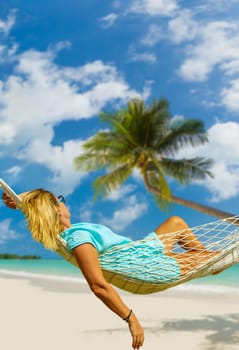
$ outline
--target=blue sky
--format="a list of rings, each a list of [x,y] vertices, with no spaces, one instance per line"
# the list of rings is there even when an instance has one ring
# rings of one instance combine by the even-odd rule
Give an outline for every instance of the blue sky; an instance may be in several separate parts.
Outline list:
[[[136,0],[129,3],[118,0],[109,2],[90,0],[46,1],[6,0],[0,10],[0,175],[18,192],[38,187],[50,188],[54,193],[65,195],[72,213],[72,222],[87,221],[100,222],[109,226],[117,232],[135,239],[142,237],[170,215],[180,214],[193,226],[213,219],[189,209],[175,205],[167,212],[162,212],[155,204],[136,174],[123,186],[108,198],[94,202],[91,184],[96,175],[76,172],[71,161],[82,152],[82,143],[103,127],[97,118],[101,110],[113,110],[125,105],[129,99],[136,96],[145,99],[149,104],[154,98],[167,97],[173,117],[203,119],[211,141],[205,146],[192,149],[183,149],[179,155],[183,157],[205,156],[214,159],[213,172],[214,178],[192,184],[186,188],[170,180],[171,189],[176,195],[197,201],[233,213],[238,213],[239,181],[239,28],[238,20],[239,6],[237,1],[213,0],[192,2],[175,0]],[[0,252],[10,252],[22,254],[39,254],[46,257],[55,257],[31,239],[20,211],[14,212],[0,204]]]

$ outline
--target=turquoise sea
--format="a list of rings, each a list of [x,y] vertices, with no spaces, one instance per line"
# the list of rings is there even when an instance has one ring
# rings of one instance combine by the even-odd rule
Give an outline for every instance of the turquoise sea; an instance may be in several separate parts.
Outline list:
[[[6,275],[20,277],[51,279],[63,280],[71,282],[79,282],[79,280],[84,280],[80,270],[71,264],[64,260],[56,259],[36,259],[31,260],[17,259],[0,259],[0,275]]]
[[[79,269],[64,260],[45,259],[33,260],[0,260],[0,276],[6,276],[30,278],[37,278],[64,281],[71,283],[76,283],[83,282],[84,279]],[[215,276],[210,276],[193,280],[183,285],[183,289],[186,290],[198,292],[216,293],[227,292],[239,293],[239,264],[237,264]],[[173,289],[179,288],[177,287]]]

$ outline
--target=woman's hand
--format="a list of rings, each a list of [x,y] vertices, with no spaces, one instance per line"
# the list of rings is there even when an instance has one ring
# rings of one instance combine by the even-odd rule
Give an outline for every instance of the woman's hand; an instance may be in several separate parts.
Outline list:
[[[16,203],[12,197],[5,192],[3,192],[2,197],[2,199],[6,206],[12,209],[17,209],[17,207]],[[17,195],[22,199],[25,195],[27,193],[29,192],[24,192],[20,194]]]
[[[132,345],[133,349],[138,349],[143,345],[144,341],[144,333],[143,329],[140,324],[135,315],[132,313],[128,322],[130,331],[132,336]]]
[[[12,209],[16,209],[17,207],[15,202],[8,194],[4,192],[2,195],[2,199],[6,206]]]

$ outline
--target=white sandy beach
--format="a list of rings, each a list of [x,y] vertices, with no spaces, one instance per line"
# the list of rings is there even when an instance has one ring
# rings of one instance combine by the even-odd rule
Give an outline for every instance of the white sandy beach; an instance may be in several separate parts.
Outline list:
[[[47,349],[51,350],[82,349],[94,350],[98,348],[106,350],[113,350],[131,349],[131,338],[126,324],[103,305],[89,290],[85,284],[68,283],[39,279],[19,278],[8,276],[0,276],[0,285],[1,295],[0,308],[1,312],[0,321],[1,339],[0,344],[2,350],[33,350]],[[133,308],[145,329],[145,341],[144,350],[162,349],[167,350],[178,348],[186,350],[230,350],[239,349],[239,314],[238,297],[226,294],[204,295],[176,293],[172,290],[162,293],[145,296],[138,296],[120,292],[127,305]]]

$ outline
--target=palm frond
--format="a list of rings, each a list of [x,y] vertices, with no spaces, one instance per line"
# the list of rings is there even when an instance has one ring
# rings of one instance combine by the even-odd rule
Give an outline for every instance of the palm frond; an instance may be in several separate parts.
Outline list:
[[[136,143],[131,134],[128,130],[123,124],[121,118],[122,120],[123,111],[111,115],[105,112],[101,113],[100,117],[102,121],[108,122],[111,126],[118,134],[122,134],[127,140],[129,142],[133,145],[137,144]]]
[[[92,171],[96,171],[105,168],[109,169],[113,169],[124,164],[127,164],[134,167],[137,161],[137,155],[132,152],[129,153],[125,152],[103,152],[98,151],[94,152],[87,152],[75,158],[74,161],[75,169],[88,172]]]
[[[132,116],[136,118],[143,115],[145,107],[144,101],[140,99],[136,98],[134,99],[133,99],[128,102],[128,106],[127,110],[128,116]]]
[[[193,147],[204,144],[208,141],[207,133],[204,129],[203,122],[196,120],[190,119],[188,120],[171,124],[168,129],[166,134],[158,142],[155,146],[155,148],[158,148],[162,153],[174,155],[181,149],[186,146],[191,146]]]
[[[162,130],[164,130],[169,118],[171,117],[168,108],[168,101],[161,99],[152,103],[149,107],[145,107],[144,101],[138,99],[134,99],[128,103],[128,110],[125,111],[124,125],[130,132],[138,146],[143,148],[148,147],[152,147],[158,137],[163,134]]]
[[[84,143],[83,148],[89,152],[98,151],[105,151],[113,149],[113,150],[117,149],[121,149],[123,147],[132,147],[126,139],[120,135],[115,132],[111,131],[106,131],[108,132],[99,132],[90,139]]]
[[[114,132],[106,131],[108,132],[99,132],[95,135],[82,146],[85,150],[81,155],[75,158],[74,162],[77,170],[92,171],[98,170],[104,167],[111,167],[117,164],[122,164],[128,161],[132,162],[132,157],[138,152],[134,152],[131,144],[126,139]]]
[[[172,177],[178,180],[182,184],[189,184],[193,180],[201,180],[208,176],[213,177],[211,172],[208,170],[212,164],[212,159],[207,159],[200,157],[196,157],[189,159],[178,159],[180,160],[163,158],[161,162],[161,165],[167,175]]]
[[[172,204],[173,203],[169,200],[166,200],[166,199],[156,194],[153,194],[154,199],[157,204],[161,210],[165,212],[169,212],[170,207]]]
[[[171,200],[171,191],[167,182],[165,178],[154,172],[147,172],[144,177],[145,182],[148,189],[153,195],[155,200],[162,210],[165,210],[169,208],[169,204]]]
[[[99,177],[94,181],[93,186],[95,190],[95,197],[97,197],[101,194],[103,197],[110,193],[112,191],[119,187],[122,183],[126,181],[127,179],[131,174],[133,169],[130,165],[126,164],[104,175]]]
[[[162,123],[168,122],[172,118],[169,109],[169,103],[166,99],[162,98],[160,99],[152,102],[152,103],[148,108],[149,113],[150,113],[157,116],[157,120],[160,120],[161,124]]]
[[[160,163],[155,157],[151,156],[151,160],[147,163],[144,170],[143,171],[146,177],[147,177],[148,183],[154,190],[155,188],[155,193],[158,192],[157,194],[159,194],[163,199],[170,200],[171,196],[171,191],[165,176],[163,168]]]
[[[79,156],[74,159],[74,165],[76,170],[84,171],[85,172],[96,171],[108,166],[109,159],[108,159],[107,155],[102,154],[88,153],[84,153],[84,154]]]

